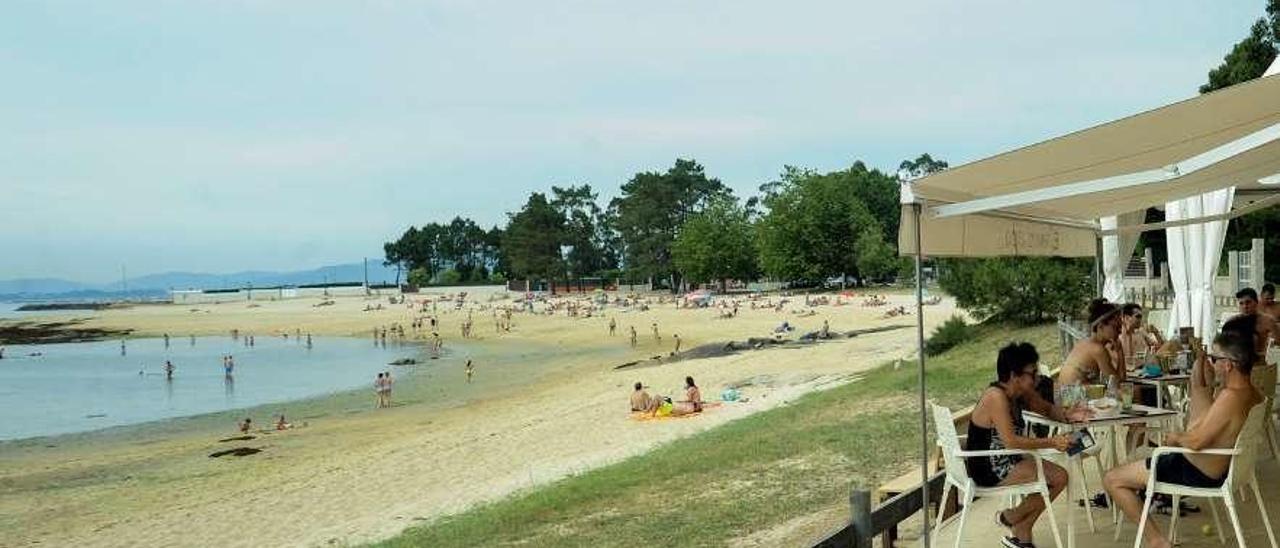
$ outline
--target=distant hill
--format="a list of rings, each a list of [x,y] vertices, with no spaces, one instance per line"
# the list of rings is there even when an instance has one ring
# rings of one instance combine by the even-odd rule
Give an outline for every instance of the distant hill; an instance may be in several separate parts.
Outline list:
[[[271,271],[246,271],[224,274],[173,272],[146,275],[126,280],[128,293],[122,292],[122,284],[118,281],[106,284],[87,284],[53,278],[0,280],[0,300],[16,301],[27,300],[105,300],[123,298],[151,298],[163,296],[171,289],[209,289],[253,286],[258,287],[364,281],[364,263],[348,263],[305,270],[281,272]],[[380,260],[369,260],[369,283],[393,283],[396,279],[396,268],[383,266]]]
[[[315,269],[287,272],[259,271],[246,271],[224,274],[173,272],[148,275],[128,280],[129,289],[206,289],[254,286],[259,287],[364,281],[364,268],[361,262],[320,267]],[[395,267],[384,267],[381,262],[371,260],[369,266],[369,283],[395,282],[396,277]],[[119,283],[113,285],[118,289]]]

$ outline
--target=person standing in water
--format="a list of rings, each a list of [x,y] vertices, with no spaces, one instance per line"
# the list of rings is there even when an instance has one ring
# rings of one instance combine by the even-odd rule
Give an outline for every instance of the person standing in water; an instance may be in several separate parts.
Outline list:
[[[169,360],[166,360],[164,368],[167,380],[172,380],[175,367]]]
[[[307,333],[306,338],[306,346],[308,349],[312,348],[312,337],[310,333]]]
[[[125,356],[127,352],[126,349],[126,343],[124,339],[122,339],[120,343],[120,348],[121,356]]]
[[[227,355],[223,357],[224,366],[224,370],[225,376],[229,378],[232,377],[234,368],[234,363],[233,359],[231,355]]]
[[[168,333],[164,333],[163,336],[164,341],[164,345],[166,349],[170,347],[170,338]]]
[[[383,397],[384,407],[391,407],[391,396],[393,380],[391,373],[388,371],[384,373],[383,382]]]
[[[468,359],[465,366],[465,370],[466,382],[471,385],[474,371],[472,360]]]
[[[375,398],[375,408],[380,408],[384,407],[383,403],[384,399],[383,398],[384,382],[383,373],[378,373],[374,382]]]

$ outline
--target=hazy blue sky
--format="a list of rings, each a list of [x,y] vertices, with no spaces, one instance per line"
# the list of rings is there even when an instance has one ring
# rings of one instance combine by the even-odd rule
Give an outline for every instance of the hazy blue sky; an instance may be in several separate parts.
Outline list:
[[[519,207],[530,191],[588,181],[607,198],[635,171],[665,169],[678,156],[695,158],[744,196],[791,164],[829,171],[860,159],[884,170],[925,151],[957,164],[1193,95],[1207,73],[1263,12],[1263,0],[1007,2],[979,1],[490,2],[30,1],[9,0],[0,21],[0,278],[53,276],[82,281],[111,281],[126,263],[130,273],[302,268],[378,255],[383,242],[410,225],[464,214],[491,225]]]

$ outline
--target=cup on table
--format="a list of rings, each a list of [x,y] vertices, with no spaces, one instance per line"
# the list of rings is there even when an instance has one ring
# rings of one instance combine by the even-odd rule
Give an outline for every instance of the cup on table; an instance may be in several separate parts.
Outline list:
[[[1086,396],[1088,400],[1094,400],[1102,398],[1106,392],[1106,386],[1101,384],[1091,384],[1086,387]]]
[[[1122,383],[1119,388],[1123,411],[1132,409],[1133,404],[1134,386],[1132,383]]]

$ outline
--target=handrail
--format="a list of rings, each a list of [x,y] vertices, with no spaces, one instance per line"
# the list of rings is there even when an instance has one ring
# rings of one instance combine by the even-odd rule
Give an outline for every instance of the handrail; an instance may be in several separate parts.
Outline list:
[[[813,548],[871,548],[873,538],[896,526],[921,510],[924,506],[921,494],[923,485],[918,485],[912,489],[895,496],[877,507],[872,507],[870,490],[853,489],[850,497],[851,515],[850,523],[831,533],[815,544]],[[945,472],[938,472],[929,478],[929,487],[930,503],[940,500],[945,476]]]

